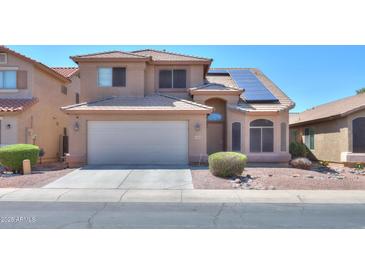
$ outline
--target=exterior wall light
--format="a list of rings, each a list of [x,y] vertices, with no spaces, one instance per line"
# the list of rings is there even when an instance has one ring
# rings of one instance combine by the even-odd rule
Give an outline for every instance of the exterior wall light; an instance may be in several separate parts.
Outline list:
[[[194,126],[195,131],[200,131],[201,127],[200,123],[197,122]]]
[[[79,122],[76,121],[73,128],[75,132],[76,131],[79,131],[80,127]]]
[[[13,128],[12,127],[11,124],[7,124],[6,128],[9,129]]]

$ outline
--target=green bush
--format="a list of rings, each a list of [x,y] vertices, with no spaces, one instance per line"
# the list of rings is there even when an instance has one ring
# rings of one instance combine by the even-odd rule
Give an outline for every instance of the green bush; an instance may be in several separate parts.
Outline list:
[[[208,159],[209,167],[210,172],[214,175],[220,177],[226,178],[228,177],[237,176],[241,175],[244,169],[247,159],[246,155],[240,153],[234,152],[219,152],[210,155]]]
[[[306,146],[304,144],[296,142],[291,142],[289,146],[289,151],[292,157],[292,158],[303,157],[307,157],[308,153]]]
[[[38,146],[27,144],[17,144],[15,145],[11,145],[0,148],[0,163],[9,169],[15,172],[19,172],[22,171],[22,164],[23,160],[28,159],[30,160],[31,165],[36,164],[38,159],[39,153],[40,150]]]

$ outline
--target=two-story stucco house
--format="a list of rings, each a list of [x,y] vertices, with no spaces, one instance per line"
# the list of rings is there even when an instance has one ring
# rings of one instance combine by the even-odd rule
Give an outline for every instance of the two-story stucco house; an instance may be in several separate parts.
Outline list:
[[[147,49],[131,52],[113,51],[70,57],[79,65],[80,85],[80,103],[63,107],[62,110],[69,115],[69,155],[67,160],[72,167],[87,164],[183,164],[206,161],[208,154],[218,151],[239,151],[248,155],[249,161],[264,162],[284,162],[290,159],[288,148],[289,139],[288,124],[289,117],[288,111],[295,105],[285,94],[258,69],[227,68],[223,69],[210,69],[213,59]]]
[[[62,106],[75,103],[76,93],[78,89],[76,80],[70,81],[71,72],[63,70],[62,73],[32,59],[3,46],[0,46],[0,145],[6,145],[20,143],[28,143],[37,145],[43,149],[45,153],[42,161],[58,161],[68,149],[67,140],[67,133],[68,117],[59,109]],[[77,68],[72,71],[77,71]]]

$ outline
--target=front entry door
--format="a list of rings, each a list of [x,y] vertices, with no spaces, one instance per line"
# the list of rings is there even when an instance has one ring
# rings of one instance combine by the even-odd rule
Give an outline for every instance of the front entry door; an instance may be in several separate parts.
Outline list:
[[[208,154],[211,154],[217,152],[224,151],[224,123],[216,122],[208,122],[207,127],[207,150]]]

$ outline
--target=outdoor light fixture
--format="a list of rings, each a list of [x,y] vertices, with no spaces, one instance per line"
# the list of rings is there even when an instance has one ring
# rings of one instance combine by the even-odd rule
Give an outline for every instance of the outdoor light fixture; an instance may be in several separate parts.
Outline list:
[[[11,129],[12,125],[11,127],[11,124],[7,124],[7,129]]]
[[[74,128],[75,131],[79,131],[80,127],[79,122],[76,121],[73,128]]]
[[[200,131],[201,128],[200,123],[197,122],[194,127],[196,131]]]

